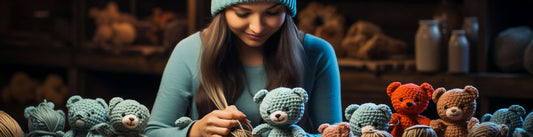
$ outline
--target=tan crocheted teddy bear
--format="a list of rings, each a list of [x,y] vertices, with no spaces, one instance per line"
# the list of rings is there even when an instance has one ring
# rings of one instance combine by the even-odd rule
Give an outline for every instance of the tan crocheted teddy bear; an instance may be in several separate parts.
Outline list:
[[[438,88],[433,94],[433,100],[437,105],[437,111],[441,119],[431,120],[430,125],[437,133],[439,137],[443,136],[446,137],[466,137],[468,133],[467,128],[467,123],[471,120],[474,113],[476,109],[476,100],[479,95],[478,91],[475,87],[467,85],[464,89],[459,89],[457,88],[446,91],[444,88]]]

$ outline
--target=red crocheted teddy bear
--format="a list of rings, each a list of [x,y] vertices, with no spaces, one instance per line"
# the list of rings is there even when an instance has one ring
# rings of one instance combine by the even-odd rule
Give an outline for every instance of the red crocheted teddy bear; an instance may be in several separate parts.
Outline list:
[[[412,126],[419,124],[428,125],[428,127],[430,123],[430,119],[424,116],[420,115],[427,107],[434,91],[433,86],[427,83],[424,83],[419,86],[415,84],[411,83],[405,84],[403,85],[399,82],[393,82],[388,86],[387,91],[388,96],[390,96],[393,107],[396,112],[397,113],[393,113],[392,119],[389,123],[393,125],[391,134],[396,137],[401,137],[405,129]]]

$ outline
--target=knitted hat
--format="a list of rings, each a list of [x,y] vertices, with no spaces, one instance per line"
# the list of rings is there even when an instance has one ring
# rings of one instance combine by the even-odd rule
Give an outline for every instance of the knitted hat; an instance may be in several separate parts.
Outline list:
[[[217,14],[225,8],[232,5],[240,3],[250,2],[261,1],[273,1],[282,3],[290,9],[291,16],[293,17],[295,16],[297,12],[296,5],[296,0],[212,0],[211,3],[211,13],[213,16]]]

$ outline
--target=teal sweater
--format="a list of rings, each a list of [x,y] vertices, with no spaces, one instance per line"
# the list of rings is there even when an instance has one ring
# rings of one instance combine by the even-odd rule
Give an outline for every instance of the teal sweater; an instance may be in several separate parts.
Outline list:
[[[186,136],[192,123],[185,128],[181,129],[174,126],[174,121],[190,112],[189,116],[194,120],[200,120],[194,100],[195,93],[199,84],[199,60],[201,53],[201,44],[200,33],[198,32],[182,40],[177,46],[172,53],[164,71],[158,92],[145,133],[148,137],[171,137],[175,136],[184,137]],[[309,116],[312,122],[313,128],[306,132],[316,133],[319,125],[325,123],[334,124],[342,121],[342,116],[340,90],[340,79],[338,66],[335,54],[331,45],[324,40],[310,34],[306,34],[303,43],[306,58],[303,87],[309,93],[309,100],[307,104]],[[259,125],[261,120],[258,110],[258,105],[253,102],[253,96],[244,90],[234,105],[248,117],[254,127]],[[252,94],[265,87],[266,79],[265,71],[263,66],[245,66],[245,72]]]

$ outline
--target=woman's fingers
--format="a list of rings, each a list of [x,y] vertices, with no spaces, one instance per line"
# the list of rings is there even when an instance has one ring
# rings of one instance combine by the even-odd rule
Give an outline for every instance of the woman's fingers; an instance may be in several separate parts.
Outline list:
[[[218,119],[220,120],[215,121],[217,122],[209,123],[214,126],[226,128],[230,128],[237,127],[239,124],[237,120],[232,120]]]
[[[231,130],[229,128],[225,128],[213,126],[209,126],[206,128],[206,132],[209,134],[214,135],[218,135],[225,136],[229,134]]]

